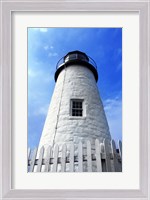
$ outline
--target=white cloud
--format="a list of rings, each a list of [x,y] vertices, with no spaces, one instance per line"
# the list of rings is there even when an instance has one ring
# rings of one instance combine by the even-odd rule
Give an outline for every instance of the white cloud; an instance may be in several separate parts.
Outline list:
[[[48,57],[54,57],[59,55],[55,52],[53,53],[50,52],[48,55]]]
[[[54,81],[54,73],[50,73],[52,74],[46,74],[48,75],[44,77],[44,81],[45,83],[49,83],[53,81]]]
[[[38,83],[40,79],[43,78],[42,81],[46,83],[49,83],[54,80],[54,76],[55,70],[49,70],[48,74],[47,71],[45,71],[41,68],[42,69],[38,69],[38,66],[44,66],[44,63],[37,63],[39,62],[35,63],[34,64],[31,69],[31,67],[28,68],[28,76],[30,79],[30,80],[34,79],[34,84],[37,79]]]
[[[113,99],[108,99],[104,101],[104,108],[108,122],[110,130],[110,135],[111,133],[112,139],[114,139],[116,141],[123,138],[122,137],[121,135],[122,133],[122,102],[121,98],[117,97]]]
[[[46,28],[39,28],[39,31],[42,32],[47,32],[49,30]]]
[[[43,48],[46,50],[50,49],[49,48],[48,44],[47,46],[46,44]]]
[[[32,69],[28,69],[28,76],[32,78],[36,77],[38,75],[37,71],[33,71]]]
[[[48,109],[49,105],[50,104],[47,104],[39,108],[37,109],[39,110],[34,111],[33,115],[34,114],[36,116],[42,115],[46,116],[47,114]]]
[[[32,68],[28,68],[28,74],[29,78],[39,78],[39,77],[47,75],[47,73],[44,73],[44,71],[37,69]],[[38,63],[37,64],[38,66]]]
[[[54,47],[51,45],[52,46],[46,45],[43,47],[46,51],[47,50],[51,49],[51,51]],[[55,52],[54,55],[56,54]]]
[[[49,30],[46,28],[34,28],[31,30],[43,32],[47,32]]]

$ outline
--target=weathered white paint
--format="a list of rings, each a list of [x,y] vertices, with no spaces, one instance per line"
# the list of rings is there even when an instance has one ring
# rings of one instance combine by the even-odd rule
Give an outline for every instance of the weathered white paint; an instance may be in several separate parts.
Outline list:
[[[87,166],[88,172],[92,172],[92,164],[91,151],[91,144],[89,140],[87,142]]]
[[[39,155],[36,148],[34,151],[31,151],[31,155],[28,158],[28,172],[45,172],[99,172],[121,172],[122,170],[122,159],[120,155],[116,150],[116,146],[114,141],[111,141],[111,147],[108,142],[100,143],[99,142],[96,138],[94,147],[91,146],[91,142],[87,140],[87,145],[84,149],[83,146],[84,142],[79,142],[76,153],[74,150],[74,145],[72,142],[70,146],[72,148],[68,149],[67,148],[66,144],[63,144],[62,151],[60,152],[59,150],[62,145],[59,146],[57,145],[54,147],[49,146],[48,149],[43,148],[39,149]],[[45,158],[44,156],[45,152],[47,156]],[[100,149],[103,145],[104,148]],[[93,150],[93,154],[92,152],[91,150]],[[121,141],[120,144],[122,144]],[[50,153],[53,152],[52,154]],[[109,163],[109,168],[108,166]]]
[[[52,149],[50,145],[47,149],[47,151],[45,161],[45,167],[44,171],[47,172],[51,170],[50,167],[50,161],[52,154]]]
[[[50,145],[67,143],[72,142],[77,145],[81,141],[85,141],[90,140],[93,145],[96,138],[101,142],[105,139],[111,139],[111,138],[107,121],[96,83],[94,76],[91,70],[84,66],[80,65],[73,65],[67,67],[61,71],[58,77],[53,94],[46,119],[41,138],[39,145],[39,148]],[[70,99],[83,99],[84,112],[83,117],[70,117]]]

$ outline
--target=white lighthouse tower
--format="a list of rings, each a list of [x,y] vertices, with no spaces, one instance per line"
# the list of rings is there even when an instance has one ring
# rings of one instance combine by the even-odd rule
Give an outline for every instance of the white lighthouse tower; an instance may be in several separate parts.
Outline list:
[[[109,129],[102,102],[100,96],[96,83],[98,79],[97,67],[94,61],[88,56],[84,53],[79,51],[71,51],[58,62],[55,75],[55,79],[56,83],[52,98],[50,104],[45,123],[39,144],[39,148],[43,146],[46,147],[50,145],[53,146],[56,144],[62,145],[63,143],[68,144],[72,142],[76,145],[80,141],[85,142],[89,139],[92,145],[97,138],[101,142],[105,139],[111,140]]]

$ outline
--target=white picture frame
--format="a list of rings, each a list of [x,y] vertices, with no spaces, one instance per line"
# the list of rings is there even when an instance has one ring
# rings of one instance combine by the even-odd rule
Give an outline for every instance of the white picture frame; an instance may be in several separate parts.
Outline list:
[[[1,65],[1,83],[0,85],[1,89],[0,108],[1,116],[0,120],[1,138],[0,143],[1,149],[0,164],[0,186],[1,184],[0,195],[1,199],[106,199],[112,200],[117,198],[122,199],[129,199],[133,198],[137,200],[143,199],[148,200],[150,197],[149,185],[150,177],[150,162],[148,158],[150,151],[149,125],[148,123],[149,119],[149,88],[150,84],[149,79],[149,53],[150,47],[149,34],[149,25],[148,23],[150,18],[149,9],[150,4],[149,0],[145,1],[140,0],[138,1],[123,1],[121,0],[117,2],[113,1],[105,2],[99,0],[95,2],[91,1],[71,0],[73,1],[50,1],[30,0],[26,2],[22,0],[2,0],[0,5],[1,9],[1,52],[0,57]],[[13,12],[23,12],[25,11],[32,11],[30,12],[39,11],[66,11],[64,12],[71,11],[94,11],[92,12],[101,11],[117,11],[121,12],[132,11],[138,11],[140,18],[140,31],[139,29],[140,37],[140,83],[140,109],[139,107],[140,115],[140,153],[139,157],[140,161],[139,165],[140,169],[140,188],[137,190],[111,190],[107,189],[103,190],[96,189],[84,190],[76,190],[78,189],[70,190],[53,190],[43,189],[37,190],[33,189],[29,190],[25,188],[21,190],[12,189],[11,185],[12,169],[11,171],[12,164],[11,145],[12,141],[11,132],[13,124],[12,123],[13,110],[12,103],[12,96],[13,92],[12,87],[12,72],[11,68],[12,64],[11,61],[12,55],[11,48],[11,18]]]

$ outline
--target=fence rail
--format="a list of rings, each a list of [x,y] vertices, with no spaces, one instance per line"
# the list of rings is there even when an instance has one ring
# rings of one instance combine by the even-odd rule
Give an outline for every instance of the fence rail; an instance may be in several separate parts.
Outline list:
[[[94,146],[92,145],[90,141],[87,141],[85,146],[85,143],[79,142],[78,146],[77,147],[72,143],[69,144],[69,148],[65,143],[62,147],[56,144],[54,148],[53,149],[50,145],[46,150],[43,146],[39,151],[36,147],[32,152],[29,148],[28,151],[28,172],[121,172],[122,170],[122,143],[120,140],[118,143],[118,150],[114,141],[114,140],[109,141],[105,140],[101,144],[96,138]]]

